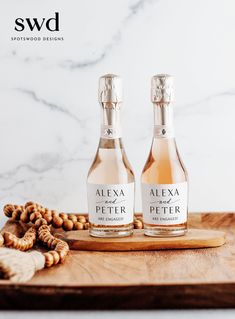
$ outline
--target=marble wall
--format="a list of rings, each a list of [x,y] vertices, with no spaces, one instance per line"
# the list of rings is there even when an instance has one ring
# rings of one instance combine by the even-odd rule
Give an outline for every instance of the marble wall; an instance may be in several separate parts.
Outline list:
[[[9,0],[0,2],[0,146],[1,150],[0,165],[0,205],[13,201],[19,203],[32,199],[50,207],[66,210],[86,211],[86,175],[96,150],[99,137],[100,111],[97,101],[97,89],[98,77],[106,73],[116,73],[123,76],[125,101],[123,113],[123,138],[127,154],[136,174],[137,186],[136,209],[140,210],[139,177],[149,151],[152,135],[152,108],[150,100],[150,77],[157,73],[171,73],[176,79],[175,123],[178,146],[190,176],[190,211],[234,210],[235,184],[235,1],[231,0],[53,0]],[[52,35],[63,37],[64,41],[16,41],[13,37],[36,36],[52,36],[47,30],[16,32],[14,20],[18,17],[52,17],[56,10],[60,15],[60,31]]]

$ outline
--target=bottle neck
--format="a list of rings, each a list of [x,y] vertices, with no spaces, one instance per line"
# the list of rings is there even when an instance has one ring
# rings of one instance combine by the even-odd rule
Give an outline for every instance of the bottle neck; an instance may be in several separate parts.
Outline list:
[[[163,139],[174,138],[173,116],[173,112],[172,103],[154,103],[154,138],[161,138]]]
[[[101,106],[102,106],[101,113],[101,138],[104,139],[109,139],[109,140],[122,138],[121,137],[121,133],[120,116],[120,103],[102,103]]]

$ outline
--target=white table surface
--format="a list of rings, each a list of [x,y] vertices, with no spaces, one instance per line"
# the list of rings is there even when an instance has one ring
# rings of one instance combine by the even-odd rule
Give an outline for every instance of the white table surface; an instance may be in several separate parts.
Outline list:
[[[124,318],[131,319],[150,319],[154,318],[163,319],[192,319],[196,318],[205,319],[235,319],[235,309],[220,309],[216,310],[175,310],[163,311],[165,310],[157,311],[59,311],[28,311],[30,312],[22,311],[16,311],[18,312],[10,311],[0,311],[0,319],[30,319],[45,318],[64,319],[62,318],[71,319],[79,318],[84,319],[120,319],[118,318],[126,319]]]

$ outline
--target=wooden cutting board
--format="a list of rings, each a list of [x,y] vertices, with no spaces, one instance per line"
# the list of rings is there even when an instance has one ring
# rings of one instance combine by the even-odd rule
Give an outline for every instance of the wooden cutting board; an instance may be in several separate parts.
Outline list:
[[[190,214],[189,219],[190,228],[209,229],[226,232],[226,243],[220,247],[195,249],[140,251],[85,251],[75,250],[71,251],[64,264],[38,272],[32,280],[25,284],[13,284],[8,281],[0,280],[0,309],[126,309],[189,308],[222,308],[235,306],[235,213],[203,213],[201,214]],[[14,225],[10,224],[9,228],[14,229]]]
[[[178,237],[159,238],[155,237],[149,237],[144,235],[144,231],[142,230],[134,230],[133,236],[121,238],[96,238],[89,236],[88,231],[77,231],[63,232],[55,230],[54,235],[68,242],[70,249],[77,250],[100,251],[141,251],[148,250],[171,249],[181,249],[215,247],[222,246],[225,242],[225,232],[215,230],[193,229],[189,229],[186,235]]]

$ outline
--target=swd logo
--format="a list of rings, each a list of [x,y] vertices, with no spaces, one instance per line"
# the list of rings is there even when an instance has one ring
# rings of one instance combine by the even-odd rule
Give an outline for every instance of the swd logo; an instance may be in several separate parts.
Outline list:
[[[15,21],[15,27],[14,29],[19,32],[26,30],[34,31],[39,31],[45,28],[49,31],[53,32],[58,31],[59,31],[59,13],[57,12],[55,12],[55,16],[48,19],[44,18],[16,18]]]

